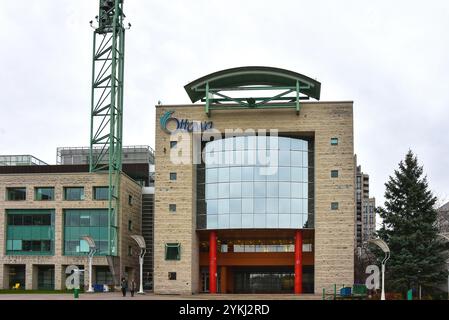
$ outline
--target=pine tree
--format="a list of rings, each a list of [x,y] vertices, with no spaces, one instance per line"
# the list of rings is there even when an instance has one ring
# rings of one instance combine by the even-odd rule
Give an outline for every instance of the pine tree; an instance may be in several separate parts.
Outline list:
[[[389,245],[391,253],[391,257],[387,264],[386,289],[391,292],[400,292],[405,293],[412,288],[417,290],[419,285],[427,293],[435,292],[436,287],[445,281],[447,276],[445,260],[445,244],[438,235],[438,230],[436,226],[437,214],[435,206],[437,199],[429,189],[426,175],[423,177],[423,167],[419,166],[417,157],[410,150],[403,161],[399,162],[399,169],[394,171],[394,176],[390,176],[386,185],[385,200],[385,207],[376,209],[383,220],[383,225],[377,235]]]

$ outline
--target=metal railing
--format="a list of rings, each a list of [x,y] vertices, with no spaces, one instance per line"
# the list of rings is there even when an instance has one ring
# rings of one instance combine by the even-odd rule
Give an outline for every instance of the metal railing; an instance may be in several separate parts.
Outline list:
[[[0,156],[0,166],[22,166],[41,165],[48,165],[48,164],[41,160],[31,155],[2,155],[4,156]]]
[[[58,165],[65,164],[89,164],[89,147],[57,147],[57,153],[56,162]],[[125,146],[122,148],[123,152],[123,160],[125,163],[128,155],[142,153],[143,157],[135,158],[132,160],[139,161],[143,161],[151,163],[154,163],[154,150],[150,146],[146,145],[136,145],[132,146]],[[93,149],[94,151],[94,155],[101,152],[102,147],[97,147]],[[63,157],[71,158],[71,161],[63,159]],[[146,150],[143,152],[141,151]]]

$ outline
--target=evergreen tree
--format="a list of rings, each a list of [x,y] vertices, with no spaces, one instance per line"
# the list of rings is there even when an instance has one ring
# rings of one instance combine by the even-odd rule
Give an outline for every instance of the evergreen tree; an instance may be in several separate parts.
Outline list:
[[[445,243],[438,235],[438,230],[436,226],[437,212],[435,207],[436,199],[428,187],[427,177],[423,175],[423,167],[419,166],[417,157],[410,150],[403,161],[399,162],[399,169],[394,171],[394,177],[390,176],[386,185],[385,200],[385,207],[376,209],[383,220],[383,225],[377,235],[389,245],[391,253],[391,257],[387,264],[386,271],[386,289],[391,292],[400,292],[404,293],[413,288],[417,290],[420,285],[427,293],[434,292],[438,285],[444,282],[447,276],[445,261]]]

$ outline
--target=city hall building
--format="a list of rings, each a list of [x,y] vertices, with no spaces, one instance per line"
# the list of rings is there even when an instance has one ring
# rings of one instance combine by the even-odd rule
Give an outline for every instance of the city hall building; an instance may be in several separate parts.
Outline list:
[[[337,101],[319,102],[321,87],[319,82],[296,72],[268,67],[242,67],[217,72],[198,79],[184,87],[193,104],[156,106],[155,195],[154,238],[154,290],[155,294],[210,293],[321,293],[323,289],[332,290],[334,285],[352,285],[354,281],[355,216],[353,106],[352,101]]]

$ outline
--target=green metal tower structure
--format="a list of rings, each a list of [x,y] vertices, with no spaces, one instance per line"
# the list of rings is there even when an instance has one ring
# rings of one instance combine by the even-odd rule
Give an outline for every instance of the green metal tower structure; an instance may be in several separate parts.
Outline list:
[[[99,23],[93,34],[93,54],[92,77],[91,111],[90,151],[89,156],[90,172],[108,172],[109,178],[108,255],[117,257],[118,229],[118,219],[120,204],[120,175],[122,168],[122,129],[124,70],[125,36],[123,5],[124,0],[100,0],[99,9],[99,14],[96,18]]]

